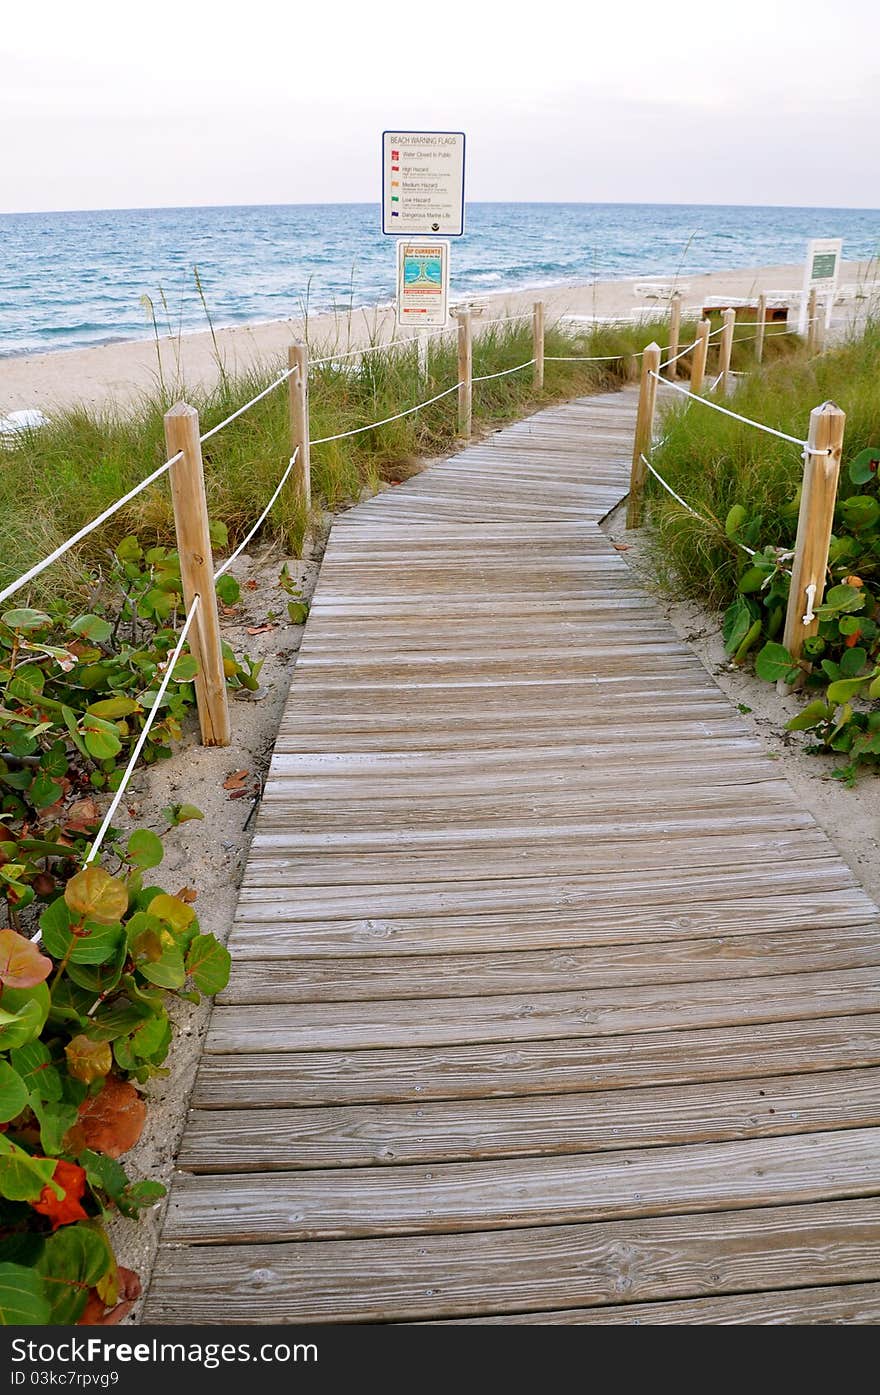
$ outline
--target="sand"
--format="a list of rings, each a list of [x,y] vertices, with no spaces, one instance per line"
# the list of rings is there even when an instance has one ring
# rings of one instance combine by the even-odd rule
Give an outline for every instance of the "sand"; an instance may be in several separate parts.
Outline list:
[[[51,415],[53,409],[82,404],[92,407],[133,404],[156,387],[158,379],[157,345],[150,339],[73,350],[0,358],[0,416],[16,410],[39,409]],[[464,302],[479,310],[474,327],[493,317],[530,310],[535,299],[543,299],[549,323],[563,315],[621,316],[658,303],[635,289],[641,281],[659,277],[560,285],[482,296]],[[803,286],[803,265],[790,265],[720,271],[702,275],[683,275],[678,279],[685,307],[699,304],[709,295],[752,296],[762,291],[789,294]],[[289,344],[306,333],[302,319],[289,319],[217,330],[217,342],[226,369],[231,372],[286,355]],[[394,316],[391,306],[356,309],[351,319],[332,313],[310,316],[307,336],[314,352],[338,352],[395,337]],[[181,377],[184,384],[210,388],[219,376],[212,335],[205,331],[160,341],[163,373],[167,382]],[[841,268],[841,285],[861,286],[876,273],[872,263],[844,262]],[[844,321],[848,310],[838,307],[836,319]]]

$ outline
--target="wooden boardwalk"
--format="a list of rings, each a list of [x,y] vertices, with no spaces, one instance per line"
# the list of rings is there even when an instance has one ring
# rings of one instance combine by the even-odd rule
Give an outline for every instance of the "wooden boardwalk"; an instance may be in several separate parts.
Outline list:
[[[596,523],[625,493],[635,402],[631,391],[570,403],[518,424],[353,510],[332,531],[272,765],[231,939],[233,977],[212,1018],[145,1318],[158,1323],[456,1321],[592,1323],[877,1322],[880,1318],[880,926],[879,912],[691,652],[678,640]]]

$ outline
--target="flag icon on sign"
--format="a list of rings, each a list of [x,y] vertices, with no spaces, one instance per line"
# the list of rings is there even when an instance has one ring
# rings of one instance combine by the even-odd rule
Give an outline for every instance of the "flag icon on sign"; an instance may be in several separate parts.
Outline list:
[[[397,160],[400,158],[399,151],[392,149],[391,156],[392,160]]]

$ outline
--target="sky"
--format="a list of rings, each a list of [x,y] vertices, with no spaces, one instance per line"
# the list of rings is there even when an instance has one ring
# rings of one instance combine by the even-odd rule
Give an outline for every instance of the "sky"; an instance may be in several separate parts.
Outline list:
[[[117,0],[42,0],[6,6],[0,36],[0,211],[238,204],[379,201],[381,129],[464,129],[468,136],[468,199],[605,202],[732,203],[873,207],[880,205],[880,4],[872,0],[736,0],[689,6],[678,0],[601,0],[437,0],[431,5],[382,0],[337,3],[152,0],[145,6],[125,6]]]

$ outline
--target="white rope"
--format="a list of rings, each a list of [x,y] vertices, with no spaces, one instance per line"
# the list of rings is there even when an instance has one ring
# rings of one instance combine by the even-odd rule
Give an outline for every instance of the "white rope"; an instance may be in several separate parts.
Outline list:
[[[668,483],[659,473],[648,458],[642,453],[639,458],[651,474],[676,501],[684,509],[691,515],[711,527],[717,526],[714,521],[707,518],[689,505]],[[756,551],[735,539],[730,539],[752,558],[756,555]]]
[[[185,643],[200,601],[200,595],[195,595],[180,633],[176,646],[166,663],[166,669],[155,698],[121,780],[88,853],[84,860],[84,866],[88,867],[97,855],[123,797],[128,783],[142,751],[162,701],[173,676],[174,669]],[[32,943],[39,943],[42,937],[42,930],[38,928],[32,938]]]
[[[668,380],[661,379],[659,375],[652,370],[650,374],[660,382],[665,382],[668,387],[688,398],[750,426],[800,447],[803,452],[809,449],[809,443],[745,417],[702,396],[693,393],[679,385]],[[831,452],[814,452],[818,454],[826,454]]]
[[[197,594],[192,601],[176,645],[166,664],[166,669],[155,698],[134,748],[123,776],[83,865],[88,866],[97,855],[125,792],[127,785],[143,749],[154,721],[173,676],[175,666],[179,658],[198,608],[201,597]]]
[[[451,387],[439,393],[430,399],[385,419],[327,437],[309,441],[310,446],[316,446],[343,439],[386,425],[419,411],[428,406],[457,391],[461,384],[457,383]]]
[[[489,374],[476,376],[472,376],[471,383],[483,382],[502,377],[518,372],[533,365],[536,361],[533,357],[531,359],[517,366]]]
[[[645,350],[638,351],[622,350],[618,353],[598,356],[591,356],[575,355],[569,356],[545,355],[545,361],[566,362],[594,362],[615,361],[625,357],[641,357]]]
[[[699,340],[695,340],[679,351],[676,355],[661,362],[660,367],[667,367],[678,361],[693,350],[699,342]]]
[[[242,415],[258,402],[267,396],[290,377],[294,373],[299,370],[294,366],[287,369],[274,381],[267,387],[249,401],[218,424],[200,436],[200,443],[204,443],[218,433],[233,421]]]
[[[243,551],[264,523],[281,492],[293,468],[299,454],[299,446],[297,446],[267,505],[256,522],[236,549],[223,563],[214,574],[215,581],[222,577]]]
[[[483,328],[493,325],[505,323],[511,323],[526,319],[530,319],[533,315],[533,311],[526,311],[521,313],[485,320],[478,318],[474,324],[474,328]]]
[[[0,592],[0,604],[13,595],[42,572],[134,498],[142,491],[157,480],[175,463],[182,458],[183,452],[179,452],[151,474],[68,539],[51,553]]]

